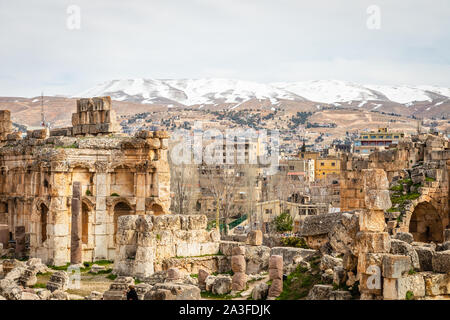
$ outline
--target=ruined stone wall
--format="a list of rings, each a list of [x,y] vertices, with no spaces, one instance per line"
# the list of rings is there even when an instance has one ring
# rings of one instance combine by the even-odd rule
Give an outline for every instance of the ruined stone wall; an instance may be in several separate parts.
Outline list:
[[[83,262],[101,259],[114,259],[116,246],[115,239],[118,217],[125,214],[158,214],[169,213],[170,201],[170,173],[167,159],[168,135],[165,131],[139,132],[135,137],[113,136],[88,136],[80,138],[65,136],[49,136],[49,129],[29,131],[27,138],[4,141],[0,146],[0,221],[7,222],[9,231],[15,236],[16,227],[24,225],[27,240],[29,238],[29,256],[41,258],[47,264],[62,265],[69,261],[70,251],[71,208],[72,182],[77,181],[81,182],[82,196]],[[80,104],[80,111],[84,112],[84,105]]]
[[[368,191],[363,172],[369,169],[381,169],[386,173],[389,183],[385,188],[385,192],[390,192],[390,197],[394,196],[401,200],[401,203],[393,203],[393,208],[385,214],[388,221],[388,228],[394,232],[399,231],[408,232],[411,226],[411,221],[419,221],[418,226],[412,228],[419,231],[412,232],[417,239],[421,238],[420,233],[429,232],[433,233],[434,226],[427,226],[424,220],[433,219],[442,224],[436,232],[441,233],[450,224],[449,209],[449,200],[450,152],[448,139],[443,136],[425,134],[412,137],[410,141],[404,141],[389,150],[376,152],[370,155],[368,159],[343,156],[343,169],[340,181],[341,211],[356,210],[368,208],[366,195]],[[424,205],[428,207],[429,217],[420,215],[420,211]],[[400,191],[395,194],[395,189]],[[437,235],[434,239],[440,239]]]
[[[113,133],[120,131],[120,128],[116,121],[116,116],[115,111],[111,109],[111,99],[108,95],[107,97],[100,97],[77,100],[77,112],[72,115],[73,135],[84,135],[88,134],[92,135]]]
[[[210,232],[206,230],[207,220],[206,215],[165,215],[161,216],[143,215],[128,215],[119,218],[119,227],[117,235],[118,246],[116,250],[116,258],[113,271],[116,274],[136,277],[143,279],[150,276],[155,272],[172,267],[173,263],[164,263],[168,259],[173,258],[181,260],[187,257],[197,257],[219,254],[219,242],[215,234],[215,230]]]

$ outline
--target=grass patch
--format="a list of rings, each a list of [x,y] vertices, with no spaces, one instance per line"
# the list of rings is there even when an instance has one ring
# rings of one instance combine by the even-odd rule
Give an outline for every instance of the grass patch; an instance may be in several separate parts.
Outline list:
[[[110,280],[113,280],[114,281],[118,276],[114,274],[109,274],[106,278]]]
[[[109,274],[113,271],[112,270],[110,267],[109,269],[101,270],[96,273],[92,272],[91,273],[98,275],[105,274]]]
[[[306,242],[306,241],[304,238],[292,236],[293,237],[285,237],[281,239],[281,242],[283,246],[288,247],[294,247],[299,248],[310,249]]]
[[[104,266],[115,263],[111,260],[99,260],[92,263],[95,264],[96,264],[100,266]]]
[[[46,289],[46,284],[44,283],[35,283],[37,284],[33,285],[33,288],[41,288]]]
[[[430,182],[432,182],[437,181],[433,178],[431,177],[425,177],[425,181]]]
[[[119,194],[115,193],[112,193],[111,196],[114,197],[119,197]]]
[[[298,265],[294,272],[291,273],[283,283],[283,290],[277,300],[298,300],[306,297],[314,285],[321,283],[321,274],[319,269],[320,259],[319,257],[314,260],[310,262],[311,270]]]
[[[49,266],[50,269],[58,271],[67,271],[67,270],[70,265],[70,263],[65,264],[67,265],[59,266]]]
[[[412,300],[414,299],[414,295],[412,291],[407,291],[406,294],[406,300]]]
[[[220,252],[216,254],[207,254],[196,256],[178,256],[174,257],[177,259],[192,258],[194,258],[208,257],[213,256],[220,256],[224,255]],[[158,234],[157,237],[159,236]]]
[[[193,278],[198,278],[198,274],[190,274],[190,277]]]
[[[70,145],[56,146],[55,148],[70,149],[74,148],[78,148],[78,145],[75,143],[74,143]]]
[[[400,192],[403,191],[403,185],[399,184],[400,185],[396,185],[390,188],[391,191],[396,191]]]
[[[413,275],[417,273],[416,272],[412,267],[408,272],[409,275]]]

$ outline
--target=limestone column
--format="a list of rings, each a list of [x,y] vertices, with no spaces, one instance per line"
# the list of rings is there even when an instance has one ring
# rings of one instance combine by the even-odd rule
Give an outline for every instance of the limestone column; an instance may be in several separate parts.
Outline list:
[[[108,247],[109,238],[108,227],[109,220],[108,219],[106,199],[110,191],[108,187],[109,183],[108,179],[107,166],[108,166],[106,161],[100,161],[96,163],[95,186],[96,205],[95,210],[94,237],[94,259],[96,260],[109,259],[114,258],[109,256]],[[112,224],[110,229],[114,227]]]
[[[360,173],[363,181],[364,199],[365,208],[359,214],[359,231],[356,236],[355,242],[356,246],[356,254],[358,258],[357,270],[360,282],[359,289],[361,293],[361,300],[369,300],[382,298],[383,292],[383,281],[381,272],[383,256],[390,252],[390,241],[389,234],[385,231],[386,227],[384,212],[392,206],[389,195],[389,184],[386,173],[383,169],[363,169]]]
[[[278,297],[281,293],[283,289],[283,257],[279,255],[272,255],[269,259],[269,276],[272,283],[269,288],[268,297],[272,299]]]
[[[136,214],[145,214],[145,200],[146,178],[146,173],[144,172],[137,171],[135,174],[136,180],[135,178],[136,184],[135,186],[136,190],[135,194],[136,198]]]
[[[80,264],[82,261],[82,223],[81,200],[81,185],[79,181],[73,182],[72,203],[71,208],[72,208],[71,243],[71,264]]]
[[[245,290],[247,282],[246,268],[245,253],[245,247],[243,246],[233,247],[232,251],[231,266],[234,273],[232,280],[232,291],[238,291]]]

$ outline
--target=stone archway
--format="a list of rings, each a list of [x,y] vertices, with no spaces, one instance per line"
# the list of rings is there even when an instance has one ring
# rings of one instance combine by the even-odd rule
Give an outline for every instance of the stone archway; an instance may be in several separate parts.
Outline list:
[[[155,203],[151,205],[151,211],[152,211],[154,215],[159,215],[164,214],[164,210],[163,210],[162,206],[156,203]]]
[[[428,202],[420,202],[414,209],[411,215],[409,223],[409,231],[413,236],[415,241],[420,242],[431,242],[431,241],[439,243],[443,242],[443,233],[444,227],[442,223],[442,220],[434,206]]]
[[[120,216],[127,215],[132,215],[133,211],[131,207],[125,202],[120,202],[116,203],[114,207],[114,233],[113,237],[114,241],[114,244],[116,244],[116,236],[118,229],[118,219]]]

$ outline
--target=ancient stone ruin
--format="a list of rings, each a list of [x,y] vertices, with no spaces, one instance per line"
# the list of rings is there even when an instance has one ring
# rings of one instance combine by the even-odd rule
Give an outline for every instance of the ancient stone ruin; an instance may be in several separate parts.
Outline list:
[[[75,298],[68,289],[71,284],[70,267],[90,269],[89,277],[108,273],[109,281],[101,291],[92,291],[76,298],[95,300],[124,300],[129,287],[134,285],[140,300],[196,300],[205,298],[269,300],[286,298],[291,293],[287,289],[297,278],[302,284],[294,299],[329,300],[351,300],[450,299],[450,234],[449,199],[450,153],[448,138],[437,135],[417,135],[385,151],[378,151],[365,158],[344,155],[340,183],[341,211],[306,216],[296,222],[295,246],[277,241],[257,230],[222,238],[218,229],[208,229],[207,216],[198,214],[170,215],[170,174],[168,162],[168,133],[161,131],[140,131],[132,138],[118,133],[109,97],[78,100],[70,128],[29,131],[25,137],[12,133],[9,111],[0,112],[0,225],[1,253],[12,259],[2,259],[0,271],[0,298],[11,300],[65,300]],[[40,288],[34,287],[42,273],[50,279]]]
[[[139,132],[134,138],[115,134],[114,114],[111,109],[109,96],[104,98],[82,99],[77,102],[77,112],[73,117],[73,127],[64,129],[28,131],[24,139],[16,135],[14,139],[5,140],[10,129],[9,111],[0,113],[0,137],[3,141],[0,145],[0,223],[7,224],[11,239],[15,240],[17,257],[25,256],[41,258],[43,262],[52,265],[62,265],[70,260],[72,196],[72,186],[78,181],[81,187],[80,201],[81,234],[81,261],[91,261],[105,259],[114,259],[116,251],[116,233],[118,229],[118,218],[123,215],[138,214],[167,214],[170,206],[170,174],[167,159],[168,134],[162,131]],[[29,239],[27,251],[24,240]],[[2,243],[5,248],[9,243]]]

